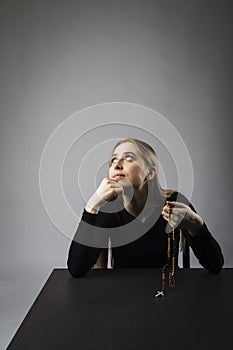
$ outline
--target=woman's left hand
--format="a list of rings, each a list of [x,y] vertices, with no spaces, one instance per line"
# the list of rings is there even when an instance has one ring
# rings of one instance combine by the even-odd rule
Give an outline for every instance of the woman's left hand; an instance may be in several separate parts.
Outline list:
[[[165,202],[167,203],[163,208],[162,213],[163,217],[169,224],[172,227],[180,229],[186,229],[189,231],[190,235],[195,236],[202,226],[204,222],[202,218],[196,213],[187,205],[180,202],[169,201]],[[169,211],[170,213],[170,219],[169,216]]]

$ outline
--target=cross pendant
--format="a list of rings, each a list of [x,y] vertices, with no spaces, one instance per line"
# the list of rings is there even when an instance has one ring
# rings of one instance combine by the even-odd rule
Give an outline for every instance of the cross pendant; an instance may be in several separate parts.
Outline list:
[[[157,291],[155,295],[156,299],[158,297],[163,297],[164,296],[164,292],[162,291]]]

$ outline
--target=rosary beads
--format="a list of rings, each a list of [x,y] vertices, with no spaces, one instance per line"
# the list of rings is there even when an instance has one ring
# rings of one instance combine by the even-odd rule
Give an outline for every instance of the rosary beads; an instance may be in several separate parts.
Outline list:
[[[176,252],[175,241],[175,233],[174,226],[169,225],[172,227],[172,232],[169,232],[168,235],[167,256],[167,263],[163,266],[162,271],[162,287],[161,291],[157,291],[155,295],[156,298],[165,296],[165,286],[166,270],[170,271],[169,272],[169,287],[174,288],[175,284],[175,256]],[[170,222],[171,212],[171,207],[172,206],[168,205],[169,215],[169,220],[168,224]],[[172,256],[171,253],[171,239],[172,241]]]

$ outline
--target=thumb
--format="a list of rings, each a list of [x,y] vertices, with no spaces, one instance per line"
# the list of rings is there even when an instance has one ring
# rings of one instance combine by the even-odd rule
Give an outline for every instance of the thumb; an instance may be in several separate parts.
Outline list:
[[[167,234],[172,232],[173,228],[172,227],[169,223],[167,223],[165,229],[165,233],[167,233]]]

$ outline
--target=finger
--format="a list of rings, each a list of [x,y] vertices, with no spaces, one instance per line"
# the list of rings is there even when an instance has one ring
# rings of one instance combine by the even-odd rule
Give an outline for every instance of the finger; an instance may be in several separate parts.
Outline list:
[[[107,199],[107,201],[111,201],[116,199],[117,197],[122,195],[123,193],[123,189],[119,188],[115,188],[117,189],[113,189],[115,190],[110,192],[112,193],[109,194],[109,199]]]
[[[172,216],[174,217],[170,217],[170,216],[165,214],[164,216],[163,214],[163,218],[172,225],[175,225],[176,221],[176,217]]]
[[[163,218],[173,226],[177,226],[183,218],[185,214],[183,209],[172,209],[172,212],[170,212],[163,210],[162,212]]]
[[[169,218],[165,216],[162,217],[167,221],[169,221]]]
[[[167,203],[166,201],[167,205],[173,208],[175,207],[178,208],[185,208],[189,207],[185,204],[181,202],[171,201],[167,201]]]
[[[123,185],[120,183],[113,181],[115,182],[110,182],[107,184],[109,188],[114,188],[112,189],[117,188],[123,188]]]
[[[170,219],[166,217],[163,218],[168,222],[170,226],[175,227],[177,226],[177,221],[173,219],[173,220]]]
[[[117,188],[116,187],[115,192],[119,194],[123,194],[124,190],[123,188]]]
[[[169,218],[169,212],[165,209],[162,210],[162,215],[167,218]]]
[[[109,177],[107,180],[108,185],[109,184],[113,184],[117,185],[120,183],[118,181],[110,179]]]
[[[186,208],[173,208],[170,212],[168,211],[164,211],[169,214],[169,212],[171,217],[174,216],[184,216],[186,213],[188,209]]]
[[[167,233],[167,234],[172,232],[173,231],[173,227],[169,224],[171,223],[167,223],[166,227],[165,228],[165,233]]]
[[[171,212],[172,207],[170,205],[166,204],[163,208],[163,212],[164,211],[168,213],[170,210]]]
[[[180,211],[183,211],[183,207],[182,209],[180,208],[175,208],[177,207],[172,208],[168,206],[165,206],[162,211],[162,213],[166,214],[164,215],[169,215],[171,216],[172,214],[176,214],[178,215]]]

